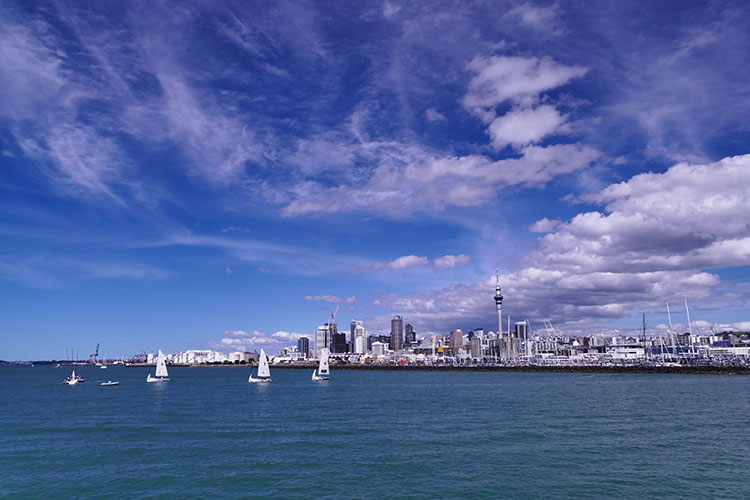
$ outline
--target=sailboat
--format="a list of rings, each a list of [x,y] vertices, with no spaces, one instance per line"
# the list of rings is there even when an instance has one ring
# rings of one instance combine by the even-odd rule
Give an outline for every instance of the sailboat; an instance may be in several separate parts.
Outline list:
[[[313,372],[312,379],[314,381],[325,381],[329,380],[329,364],[328,362],[329,352],[328,348],[322,348],[320,356],[319,366],[317,370]]]
[[[252,372],[247,381],[250,383],[271,382],[269,363],[268,358],[263,349],[261,349],[257,374],[258,378],[253,378]]]
[[[164,353],[159,349],[158,353],[155,378],[150,375],[152,374],[148,374],[147,378],[147,382],[169,381],[168,373],[166,365],[166,359]]]
[[[84,382],[83,378],[76,374],[75,370],[73,367],[72,374],[64,379],[62,383],[64,384],[73,386],[78,384],[80,382]]]

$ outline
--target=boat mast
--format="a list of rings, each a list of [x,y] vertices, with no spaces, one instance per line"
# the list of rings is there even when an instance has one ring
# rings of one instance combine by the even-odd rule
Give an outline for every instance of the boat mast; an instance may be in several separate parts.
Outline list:
[[[691,353],[694,353],[695,349],[694,350],[693,333],[692,327],[689,310],[688,303],[686,299],[684,299],[686,311],[688,326],[689,333],[690,337],[690,343]]]
[[[646,326],[645,313],[642,313],[642,334],[644,353],[644,362],[647,358],[646,341]]]

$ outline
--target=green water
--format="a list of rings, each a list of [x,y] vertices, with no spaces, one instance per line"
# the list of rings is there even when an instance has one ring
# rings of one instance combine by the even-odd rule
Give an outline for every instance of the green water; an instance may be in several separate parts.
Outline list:
[[[749,498],[750,442],[746,431],[750,405],[750,378],[742,376],[334,371],[330,382],[311,382],[309,370],[274,370],[271,384],[247,384],[248,368],[172,368],[170,383],[146,384],[147,369],[80,367],[87,382],[74,387],[60,385],[70,368],[38,367],[0,367],[0,423],[3,451],[0,455],[0,496],[7,498],[204,498],[212,496],[236,498],[662,498]],[[101,387],[98,382],[109,378],[121,381],[117,387]]]

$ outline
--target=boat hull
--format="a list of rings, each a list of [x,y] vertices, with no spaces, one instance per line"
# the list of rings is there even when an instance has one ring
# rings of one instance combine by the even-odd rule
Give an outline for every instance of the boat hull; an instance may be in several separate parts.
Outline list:
[[[251,383],[262,383],[271,382],[272,379],[270,377],[268,378],[254,378],[251,374],[249,378],[248,377],[248,382]]]
[[[157,382],[168,381],[171,380],[167,377],[153,377],[149,374],[147,377],[147,382]]]

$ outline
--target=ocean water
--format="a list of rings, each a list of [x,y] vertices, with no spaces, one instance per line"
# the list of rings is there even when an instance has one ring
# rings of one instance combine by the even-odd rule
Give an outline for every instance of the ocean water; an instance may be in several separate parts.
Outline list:
[[[146,384],[147,369],[78,367],[86,382],[72,388],[59,384],[71,368],[37,367],[0,367],[0,497],[7,498],[481,498],[733,498],[750,498],[750,439],[746,430],[750,413],[750,378],[742,376],[437,372],[332,371],[331,382],[312,383],[310,370],[272,370],[272,384],[248,384],[249,368],[170,368],[170,383]],[[105,378],[121,381],[117,387],[98,386]]]

